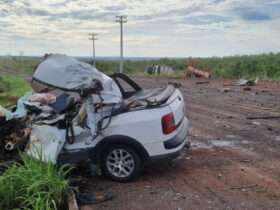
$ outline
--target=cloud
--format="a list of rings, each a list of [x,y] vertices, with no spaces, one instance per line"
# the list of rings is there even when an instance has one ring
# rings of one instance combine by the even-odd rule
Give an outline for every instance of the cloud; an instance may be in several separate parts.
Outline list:
[[[85,20],[94,20],[99,19],[97,20],[103,19],[105,20],[106,18],[111,17],[112,17],[112,14],[108,12],[101,12],[96,9],[85,9],[81,10],[74,10],[74,11],[52,14],[50,17],[54,19],[58,19],[63,18],[68,19]]]
[[[46,10],[40,9],[36,9],[25,7],[27,8],[25,8],[22,10],[20,11],[22,12],[21,15],[36,16],[43,16],[43,17],[47,16],[51,16],[52,14],[52,13]]]
[[[272,19],[272,17],[268,14],[264,12],[256,10],[255,8],[236,8],[235,11],[240,17],[241,18],[246,21],[267,21]]]
[[[9,11],[6,9],[0,9],[0,17],[5,17],[9,16]]]
[[[270,20],[272,19],[270,15],[260,12],[256,11],[247,11],[245,12],[240,14],[240,15],[244,20],[253,21],[265,21]]]
[[[109,6],[105,6],[104,9],[105,10],[112,12],[118,11],[122,11],[128,8],[128,6],[124,4],[120,5],[115,5]]]
[[[214,4],[218,4],[226,1],[227,0],[213,0],[212,4],[213,3]]]
[[[183,22],[187,24],[196,25],[206,25],[210,24],[217,23],[231,22],[233,19],[232,17],[226,16],[214,15],[208,14],[210,15],[204,15],[192,16],[184,18]]]
[[[237,14],[239,17],[245,21],[252,21],[256,22],[263,21],[268,21],[280,17],[280,12],[279,14],[280,8],[280,1],[276,0],[276,1],[257,0],[254,4],[243,5],[239,5],[237,6],[232,9],[233,13]]]
[[[128,22],[124,27],[125,49],[126,55],[135,56],[188,56],[225,55],[237,53],[256,52],[269,49],[273,50],[280,49],[280,44],[277,37],[280,36],[280,28],[279,24],[280,16],[280,0],[274,0],[187,0],[162,0],[158,1],[144,0],[94,0],[42,0],[38,1],[22,0],[0,0],[0,28],[0,54],[6,54],[7,51],[16,53],[24,48],[28,52],[24,54],[36,54],[53,51],[78,55],[89,55],[91,50],[88,32],[99,32],[99,39],[96,44],[98,55],[118,55],[119,49],[119,24],[115,22],[115,16],[121,14],[128,15]]]
[[[70,0],[65,0],[61,2],[51,3],[48,5],[51,7],[57,8],[58,7],[65,7],[72,1]]]

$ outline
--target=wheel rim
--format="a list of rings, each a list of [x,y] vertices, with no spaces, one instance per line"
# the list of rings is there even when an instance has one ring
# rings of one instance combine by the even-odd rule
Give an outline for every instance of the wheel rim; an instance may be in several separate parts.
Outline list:
[[[113,175],[116,177],[120,178],[124,178],[130,176],[132,173],[135,167],[135,162],[133,157],[132,154],[125,150],[118,148],[120,149],[115,149],[110,152],[107,157],[106,163],[108,171]]]

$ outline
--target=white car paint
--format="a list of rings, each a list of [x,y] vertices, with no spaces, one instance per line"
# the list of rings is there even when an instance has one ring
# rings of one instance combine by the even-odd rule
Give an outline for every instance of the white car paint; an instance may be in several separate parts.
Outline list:
[[[119,135],[126,136],[131,138],[135,140],[142,145],[148,154],[152,158],[158,156],[166,155],[175,153],[181,150],[187,142],[187,131],[189,126],[189,122],[185,115],[185,107],[184,100],[182,94],[177,88],[167,102],[160,106],[155,108],[131,111],[123,113],[113,117],[108,127],[98,136],[94,140],[86,141],[77,141],[73,144],[66,143],[65,148],[69,152],[87,148],[93,148],[105,138],[110,136]],[[175,131],[167,135],[163,134],[161,120],[163,116],[170,113],[173,113],[175,118],[175,123],[176,125],[180,123],[180,125]],[[181,135],[181,138],[185,138],[184,139],[181,144],[174,148],[170,149],[166,149],[164,146],[164,142],[171,139],[177,137],[175,136]],[[104,123],[106,124],[106,120]]]

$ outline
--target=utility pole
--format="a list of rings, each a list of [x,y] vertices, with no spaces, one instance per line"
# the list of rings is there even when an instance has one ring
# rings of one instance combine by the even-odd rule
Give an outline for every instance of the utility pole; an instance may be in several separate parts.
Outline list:
[[[92,53],[93,59],[92,64],[95,68],[96,64],[95,51],[95,40],[97,40],[97,33],[89,33],[89,40],[92,40],[93,54]]]
[[[127,16],[122,15],[120,16],[116,16],[117,20],[116,18],[116,22],[119,22],[120,24],[120,67],[119,72],[122,73],[123,73],[123,23],[127,23]]]

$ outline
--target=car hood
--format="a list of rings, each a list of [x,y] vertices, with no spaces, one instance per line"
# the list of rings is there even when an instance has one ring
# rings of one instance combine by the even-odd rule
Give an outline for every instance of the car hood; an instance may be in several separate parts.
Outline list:
[[[82,88],[89,87],[96,81],[103,83],[103,80],[107,80],[103,76],[101,72],[96,69],[88,64],[68,56],[55,54],[56,55],[50,55],[39,64],[35,70],[33,75],[33,79],[39,81],[48,85],[62,89],[73,90],[77,90]]]
[[[67,91],[78,91],[83,89],[96,87],[97,82],[102,84],[103,90],[100,92],[103,97],[104,101],[110,103],[116,103],[120,101],[122,97],[120,91],[118,87],[112,79],[103,73],[99,71],[94,67],[86,63],[80,61],[74,58],[64,55],[56,54],[52,54],[54,55],[49,55],[38,65],[31,79],[39,83],[59,89]]]

